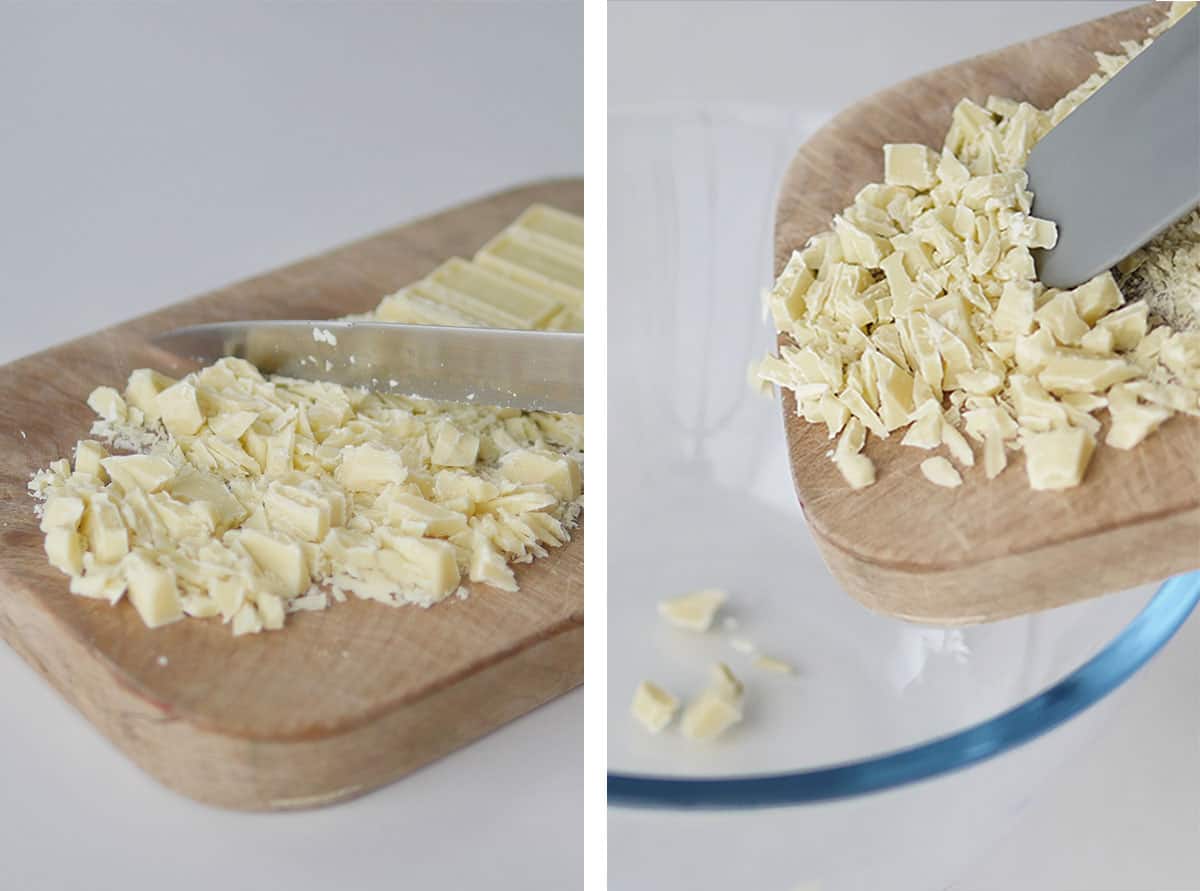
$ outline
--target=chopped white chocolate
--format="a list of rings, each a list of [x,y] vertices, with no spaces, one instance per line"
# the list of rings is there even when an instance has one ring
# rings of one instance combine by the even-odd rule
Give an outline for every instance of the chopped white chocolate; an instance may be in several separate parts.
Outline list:
[[[925,478],[936,485],[948,488],[954,488],[962,485],[962,479],[959,473],[947,459],[941,456],[934,456],[921,462],[920,469]]]
[[[866,456],[858,453],[835,455],[835,465],[843,477],[852,488],[856,490],[862,489],[873,484],[876,479],[876,472],[874,463]]]
[[[82,540],[75,530],[70,528],[52,528],[47,533],[43,547],[52,566],[69,575],[76,576],[83,572],[83,555]]]
[[[173,384],[160,392],[154,400],[155,407],[164,425],[171,434],[177,437],[195,435],[204,423],[204,416],[199,405],[197,390],[189,381],[184,380]]]
[[[1119,386],[1110,391],[1108,402],[1112,419],[1112,423],[1105,439],[1106,444],[1119,449],[1131,449],[1147,437],[1171,416],[1171,410],[1155,405],[1144,405],[1139,403],[1137,395],[1127,387]]]
[[[84,513],[85,503],[81,498],[73,496],[62,496],[49,501],[43,511],[40,528],[44,532],[48,532],[52,529],[67,529],[73,532],[78,529]]]
[[[124,560],[123,571],[128,584],[128,598],[147,627],[154,628],[179,620],[184,615],[174,574],[170,571],[158,566],[139,553],[132,553]]]
[[[46,503],[39,508],[49,561],[70,577],[71,593],[117,603],[126,593],[147,626],[186,617],[219,618],[237,635],[281,628],[290,612],[323,609],[352,595],[389,604],[431,605],[455,594],[467,596],[462,579],[511,591],[518,589],[511,564],[539,559],[566,542],[582,508],[583,421],[575,415],[400,397],[402,381],[387,381],[391,394],[344,388],[328,382],[266,377],[244,359],[226,358],[177,381],[147,368],[133,371],[122,394],[112,387],[97,387],[88,398],[98,417],[91,430],[117,453],[90,439],[75,446],[74,471],[64,459],[33,475],[29,491]],[[582,328],[582,220],[547,207],[533,208],[473,261],[449,260],[423,281],[387,298],[367,317],[406,322],[576,329]],[[337,346],[333,330],[315,326],[314,343]]]
[[[156,492],[175,476],[175,468],[167,458],[151,455],[129,455],[103,458],[100,463],[111,479],[126,492],[137,490],[148,492]]]
[[[739,701],[725,694],[719,689],[711,689],[705,691],[685,709],[681,721],[681,731],[688,739],[703,740],[710,740],[720,735],[742,720],[743,714]]]
[[[117,391],[111,387],[103,386],[94,389],[87,399],[87,405],[103,419],[107,421],[121,421],[125,419],[127,412],[127,407],[125,401]]]
[[[96,493],[90,498],[83,523],[83,531],[88,540],[88,550],[104,563],[117,563],[129,552],[129,535],[120,512],[108,493]],[[52,506],[54,499],[48,502],[48,507]]]
[[[246,550],[261,572],[274,582],[281,592],[291,597],[297,596],[308,588],[310,575],[304,552],[298,542],[275,536],[250,528],[245,528],[234,534],[234,540]]]
[[[884,148],[885,182],[890,185],[908,186],[926,190],[935,184],[935,170],[939,161],[938,155],[925,146],[917,144],[887,144]]]
[[[1097,413],[1110,404],[1113,391],[1133,394],[1117,399],[1105,444],[1118,448],[1134,448],[1177,412],[1200,414],[1200,331],[1188,330],[1188,319],[1200,318],[1200,285],[1184,286],[1183,309],[1153,290],[1193,279],[1200,254],[1200,211],[1125,261],[1072,290],[1049,289],[1037,280],[1033,251],[1053,247],[1059,238],[1055,222],[1031,216],[1033,199],[1024,165],[1035,143],[1150,42],[1125,42],[1119,54],[1098,54],[1100,70],[1048,110],[993,96],[984,107],[964,98],[954,109],[941,153],[918,144],[888,144],[883,148],[884,184],[866,184],[829,226],[792,255],[766,301],[781,342],[778,354],[759,363],[758,378],[790,391],[799,416],[837,437],[851,420],[879,439],[904,428],[901,444],[933,450],[944,444],[958,464],[972,466],[976,458],[968,437],[982,444],[985,476],[992,480],[1005,470],[1009,451],[1025,451],[1032,488],[1061,488],[1082,482],[1093,440],[1103,428]],[[827,453],[849,486],[857,489],[874,482],[875,468],[856,443],[857,430]],[[960,485],[958,473],[943,459],[922,465],[925,475],[942,485]],[[1121,293],[1127,281],[1140,281],[1141,291]]]
[[[727,601],[727,593],[718,589],[704,589],[662,601],[658,605],[658,613],[673,625],[693,631],[704,632],[709,629],[718,610]]]
[[[948,423],[943,423],[942,428],[942,441],[947,447],[952,457],[962,465],[967,467],[974,466],[975,461],[973,452],[969,444],[959,431]]]
[[[108,452],[97,442],[89,440],[82,440],[77,443],[74,455],[75,473],[96,477],[102,482],[107,482],[107,474],[102,465],[102,460],[108,456]]]
[[[636,688],[631,707],[631,714],[651,733],[657,734],[670,724],[679,708],[679,700],[661,687],[645,679]]]
[[[242,605],[233,618],[232,625],[232,632],[234,636],[261,632],[264,628],[264,624],[260,615],[254,604],[247,602]]]
[[[349,446],[343,449],[340,463],[335,473],[338,482],[351,492],[377,492],[392,484],[402,483],[407,479],[408,470],[401,453],[369,444],[360,446]]]
[[[1086,431],[1077,428],[1039,433],[1026,434],[1022,440],[1030,486],[1036,490],[1056,490],[1076,486],[1082,481],[1095,443],[1094,437]]]
[[[578,497],[581,489],[581,477],[579,465],[568,456],[558,455],[544,450],[520,449],[504,455],[500,462],[501,472],[505,478],[517,483],[534,484],[544,484],[562,500],[572,500]]]
[[[734,674],[730,668],[724,662],[717,662],[712,666],[711,673],[713,681],[713,688],[728,698],[739,701],[744,692],[744,685]]]

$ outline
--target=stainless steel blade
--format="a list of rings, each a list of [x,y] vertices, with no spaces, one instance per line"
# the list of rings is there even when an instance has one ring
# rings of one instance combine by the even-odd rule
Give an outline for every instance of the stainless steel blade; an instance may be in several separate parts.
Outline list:
[[[583,334],[575,333],[396,324],[391,322],[285,321],[243,321],[195,325],[157,335],[153,342],[172,353],[207,363],[228,355],[243,358],[268,373],[442,400],[566,412],[582,412],[584,403]]]
[[[1072,288],[1119,262],[1200,203],[1200,10],[1188,13],[1047,134],[1033,149],[1027,164],[1036,215],[1058,222],[1059,244],[1037,257],[1039,279],[1051,287]]]

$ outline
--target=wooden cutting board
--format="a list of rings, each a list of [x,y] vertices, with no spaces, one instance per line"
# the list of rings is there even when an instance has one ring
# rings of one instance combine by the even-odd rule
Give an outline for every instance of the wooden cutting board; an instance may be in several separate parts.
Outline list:
[[[1031,492],[1019,453],[1000,477],[988,482],[981,465],[963,471],[963,487],[944,489],[927,482],[917,467],[930,453],[898,444],[900,436],[870,442],[865,452],[877,465],[878,482],[858,493],[850,489],[825,454],[831,445],[823,428],[797,417],[791,392],[784,395],[783,410],[795,488],[826,562],[847,591],[873,610],[922,622],[952,624],[996,620],[1126,588],[1200,566],[1200,418],[1177,416],[1132,452],[1098,447],[1082,486],[1063,492]],[[858,102],[837,116],[801,147],[784,178],[777,207],[775,233],[776,274],[808,237],[826,229],[864,184],[883,181],[882,145],[913,141],[940,148],[955,105],[964,95],[982,104],[990,94],[1025,100],[1045,109],[1096,70],[1093,51],[1119,52],[1122,39],[1143,40],[1149,25],[1164,17],[1167,4],[1152,3],[932,71]]]
[[[235,639],[219,620],[187,621],[148,631],[127,603],[114,607],[68,594],[67,579],[47,564],[26,484],[34,471],[69,453],[94,420],[84,398],[99,383],[122,387],[130,370],[149,364],[178,374],[147,341],[153,334],[179,325],[242,318],[327,318],[370,309],[385,295],[424,275],[449,256],[469,256],[531,203],[542,202],[581,214],[583,182],[564,180],[518,188],[411,223],[0,367],[0,635],[139,766],[170,788],[204,802],[232,808],[262,810],[311,807],[361,795],[469,742],[583,682],[583,530],[545,559],[517,568],[518,593],[472,585],[470,597],[423,609],[352,600],[320,613],[294,613],[283,631]]]

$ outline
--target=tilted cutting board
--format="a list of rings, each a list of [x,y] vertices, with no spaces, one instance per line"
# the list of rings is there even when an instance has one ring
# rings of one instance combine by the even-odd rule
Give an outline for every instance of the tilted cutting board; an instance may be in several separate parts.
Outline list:
[[[964,485],[954,490],[933,486],[917,469],[930,452],[900,445],[898,433],[885,441],[871,439],[865,451],[877,466],[877,483],[855,493],[825,455],[831,446],[823,426],[810,425],[796,415],[794,398],[785,391],[783,409],[795,488],[826,562],[847,591],[873,610],[921,622],[955,624],[1002,619],[1129,587],[1200,566],[1200,419],[1179,415],[1131,452],[1098,446],[1082,486],[1063,492],[1030,491],[1021,454],[1010,454],[1010,467],[990,482],[980,465],[962,471]],[[1164,17],[1167,4],[1148,4],[924,74],[868,98],[843,111],[802,146],[785,175],[777,208],[775,231],[776,274],[808,237],[825,230],[864,184],[883,181],[883,144],[916,142],[940,148],[955,105],[964,95],[982,104],[990,94],[1020,99],[1045,109],[1096,70],[1093,51],[1119,52],[1121,40],[1143,40],[1149,25]]]
[[[431,608],[395,607],[352,599],[320,613],[293,613],[284,630],[237,638],[218,620],[189,620],[149,631],[126,602],[115,607],[68,594],[67,579],[47,563],[27,486],[31,473],[70,453],[77,439],[86,438],[94,416],[83,400],[100,383],[122,387],[130,370],[148,365],[179,374],[147,341],[153,334],[179,325],[239,318],[327,318],[366,310],[452,255],[468,257],[534,201],[582,213],[582,181],[566,180],[523,187],[438,214],[0,367],[0,635],[128,756],[162,783],[197,800],[238,809],[279,809],[315,806],[363,794],[459,747],[583,682],[583,529],[575,528],[571,542],[532,564],[516,567],[519,593],[472,585],[468,600],[451,599]]]

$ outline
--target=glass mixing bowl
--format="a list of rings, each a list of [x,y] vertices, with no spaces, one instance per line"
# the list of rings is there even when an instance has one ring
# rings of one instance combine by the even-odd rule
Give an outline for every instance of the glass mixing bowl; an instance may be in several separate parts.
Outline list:
[[[814,127],[815,119],[770,109],[614,110],[609,126],[609,503],[608,638],[609,878],[622,891],[671,888],[890,889],[942,887],[1007,830],[1057,766],[1097,733],[1122,697],[1107,696],[1169,640],[1200,598],[1200,573],[1039,614],[955,631],[922,627],[872,614],[837,588],[809,535],[792,488],[778,403],[750,392],[745,369],[773,345],[772,330],[757,311],[757,292],[770,284],[773,192],[794,149]],[[673,730],[651,736],[627,715],[633,690],[646,677],[687,698],[707,686],[708,665],[723,659],[747,682],[745,721],[717,741],[697,745]],[[655,615],[658,599],[702,587],[721,587],[732,597],[713,631],[700,635],[671,628]],[[769,674],[755,667],[742,642],[796,665],[796,675]]]

